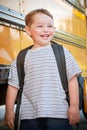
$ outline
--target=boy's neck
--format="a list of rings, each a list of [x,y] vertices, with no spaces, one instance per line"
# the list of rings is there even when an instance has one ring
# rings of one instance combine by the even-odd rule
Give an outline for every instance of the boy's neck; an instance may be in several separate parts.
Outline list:
[[[47,45],[41,46],[33,45],[32,49],[30,50],[38,49],[48,46],[50,44],[45,44]]]

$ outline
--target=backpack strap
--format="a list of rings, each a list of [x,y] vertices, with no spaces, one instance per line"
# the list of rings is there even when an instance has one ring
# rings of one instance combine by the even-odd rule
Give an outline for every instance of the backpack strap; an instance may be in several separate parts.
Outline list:
[[[28,50],[32,48],[33,45],[29,47],[24,49],[21,51],[19,53],[17,57],[17,62],[16,63],[18,76],[19,82],[19,86],[20,86],[17,97],[17,102],[15,116],[14,129],[14,130],[18,130],[19,123],[19,119],[20,107],[22,94],[24,82],[24,75],[25,77],[24,68],[24,63],[26,54]]]
[[[52,41],[50,42],[54,43],[50,45],[52,46],[54,52],[57,64],[59,71],[60,76],[63,88],[65,91],[66,95],[66,99],[69,105],[69,97],[68,84],[67,75],[66,70],[66,66],[65,57],[64,53],[63,46],[56,43]],[[76,126],[76,130],[78,130],[79,126],[79,123],[76,123],[75,128]]]
[[[19,52],[19,53],[17,57],[17,69],[19,82],[20,89],[23,89],[21,87],[23,86],[24,82],[24,75],[25,77],[24,68],[24,63],[26,54],[28,50],[32,48],[32,46],[30,46],[26,48]]]
[[[52,44],[51,45],[53,49],[53,53],[54,52],[57,64],[60,76],[63,88],[65,91],[66,95],[66,99],[68,102],[69,104],[69,100],[68,87],[68,83],[66,71],[66,67],[65,56],[63,46],[56,43],[52,41]]]

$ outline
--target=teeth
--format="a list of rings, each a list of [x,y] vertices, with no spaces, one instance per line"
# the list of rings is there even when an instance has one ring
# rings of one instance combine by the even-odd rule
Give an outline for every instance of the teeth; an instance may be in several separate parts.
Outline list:
[[[43,37],[48,37],[50,35],[40,35]]]

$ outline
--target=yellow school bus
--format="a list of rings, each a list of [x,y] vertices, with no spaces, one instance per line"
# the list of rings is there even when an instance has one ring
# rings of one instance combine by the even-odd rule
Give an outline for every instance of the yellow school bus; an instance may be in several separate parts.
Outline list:
[[[85,81],[84,86],[84,103],[83,112],[87,120],[87,8],[86,10],[87,5],[86,0],[38,0],[39,1],[31,0],[14,0],[8,0],[10,1],[2,0],[4,1],[0,1],[0,105],[6,104],[5,103],[5,98],[7,87],[8,75],[10,67],[11,64],[16,57],[20,50],[21,50],[32,44],[32,39],[26,35],[24,27],[25,27],[25,24],[24,19],[26,14],[31,10],[38,8],[45,8],[47,9],[53,14],[54,18],[55,30],[55,34],[52,40],[60,44],[61,44],[70,50],[72,54],[73,54],[79,65],[82,70],[82,74],[84,78]]]

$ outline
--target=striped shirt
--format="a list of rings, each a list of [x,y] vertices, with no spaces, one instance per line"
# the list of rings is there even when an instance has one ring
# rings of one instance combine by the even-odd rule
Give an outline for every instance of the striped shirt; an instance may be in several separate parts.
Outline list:
[[[47,46],[37,49],[33,50],[29,50],[25,58],[24,68],[25,72],[24,87],[22,95],[21,110],[21,119],[34,119],[40,117],[44,117],[63,118],[68,118],[67,116],[68,104],[66,100],[66,95],[64,90],[63,89],[59,74],[59,73],[55,58],[51,45],[47,45]],[[67,75],[68,81],[75,75],[81,73],[81,71],[73,56],[71,54],[65,47],[64,49],[66,64]],[[11,67],[9,77],[9,84],[16,87],[17,88],[19,88],[18,76],[17,75],[16,61],[14,61]]]

